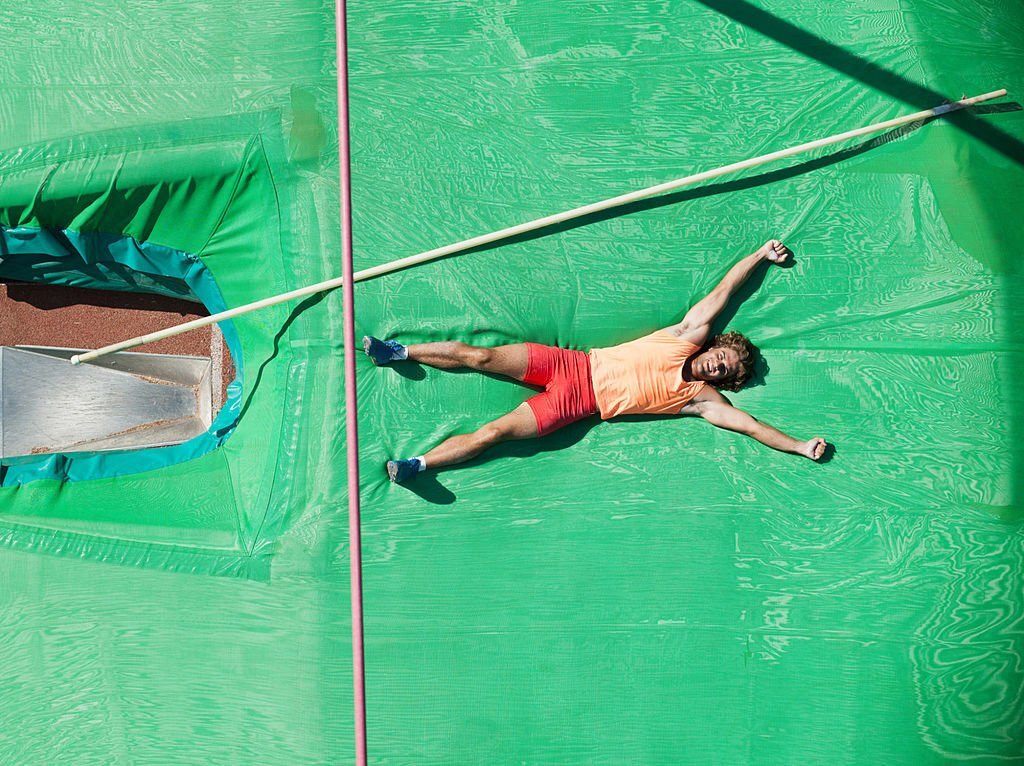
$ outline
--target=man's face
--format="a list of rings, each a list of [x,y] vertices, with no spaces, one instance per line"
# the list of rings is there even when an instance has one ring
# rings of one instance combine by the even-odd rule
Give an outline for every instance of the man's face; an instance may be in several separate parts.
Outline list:
[[[740,364],[737,352],[732,347],[714,346],[697,356],[691,367],[691,371],[697,378],[713,383],[729,379],[737,375],[740,370]]]

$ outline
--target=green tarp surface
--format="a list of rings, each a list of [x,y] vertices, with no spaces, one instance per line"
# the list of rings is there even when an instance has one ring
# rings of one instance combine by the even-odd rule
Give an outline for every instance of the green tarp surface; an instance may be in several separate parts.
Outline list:
[[[619,343],[676,321],[741,257],[772,236],[793,247],[794,267],[763,271],[728,323],[761,345],[769,369],[761,384],[732,396],[735,404],[801,438],[824,435],[837,449],[819,465],[689,419],[585,421],[538,443],[515,443],[459,469],[392,486],[382,470],[386,458],[421,454],[444,436],[473,429],[521,403],[530,391],[494,377],[358,363],[368,734],[371,764],[1024,764],[1024,502],[1022,488],[1024,288],[1017,231],[1024,181],[1024,10],[1005,0],[952,5],[931,0],[870,0],[850,6],[709,0],[617,4],[544,0],[349,3],[355,265],[359,269],[673,178],[1003,86],[1010,94],[996,105],[816,154],[358,285],[357,335],[494,344],[531,340],[582,349]],[[116,477],[63,482],[46,479],[0,489],[0,764],[327,764],[354,762],[340,294],[236,319],[244,369],[239,424],[221,447],[190,461]],[[340,274],[333,6],[322,2],[28,2],[0,7],[7,39],[0,73],[0,225],[120,236],[199,257],[230,307]]]

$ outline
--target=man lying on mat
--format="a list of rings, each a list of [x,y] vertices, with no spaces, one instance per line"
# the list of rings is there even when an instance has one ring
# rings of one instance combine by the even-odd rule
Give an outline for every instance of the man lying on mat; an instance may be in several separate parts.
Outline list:
[[[783,265],[791,253],[779,240],[770,240],[754,253],[739,261],[707,296],[693,306],[680,323],[622,345],[583,352],[530,343],[521,343],[488,348],[456,342],[437,342],[404,346],[396,341],[364,337],[364,350],[377,366],[408,359],[441,369],[465,368],[498,374],[545,389],[507,414],[470,433],[452,436],[419,457],[386,461],[387,473],[392,482],[404,482],[426,468],[436,469],[461,463],[502,442],[540,437],[595,413],[605,420],[621,415],[698,415],[718,427],[745,434],[772,448],[818,460],[825,454],[827,443],[821,436],[801,442],[733,406],[718,390],[738,391],[747,381],[753,370],[757,349],[742,335],[733,331],[708,339],[712,323],[738,289],[764,260]]]

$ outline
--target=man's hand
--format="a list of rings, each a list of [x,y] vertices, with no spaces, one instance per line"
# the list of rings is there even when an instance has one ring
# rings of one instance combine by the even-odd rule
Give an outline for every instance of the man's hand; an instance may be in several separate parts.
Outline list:
[[[779,265],[784,264],[791,256],[791,251],[780,241],[776,239],[772,239],[767,242],[759,249],[758,253],[763,255],[769,262]]]
[[[819,437],[815,437],[801,445],[798,453],[812,460],[818,461],[823,457],[827,448],[828,444],[824,438]]]

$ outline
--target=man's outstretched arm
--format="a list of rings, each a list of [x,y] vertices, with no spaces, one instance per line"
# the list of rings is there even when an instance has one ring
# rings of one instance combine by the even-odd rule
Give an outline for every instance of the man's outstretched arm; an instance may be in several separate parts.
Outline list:
[[[692,401],[682,409],[681,414],[699,416],[718,427],[750,436],[765,445],[777,450],[803,456],[813,460],[818,460],[824,456],[827,445],[825,438],[816,437],[806,441],[800,441],[755,418],[744,411],[734,407],[720,394],[712,390],[706,390],[705,398]]]
[[[764,261],[781,264],[787,260],[791,253],[779,240],[770,240],[754,253],[736,263],[714,289],[710,293],[691,308],[681,322],[666,329],[676,336],[700,346],[704,344],[710,333],[711,325],[736,291]]]

